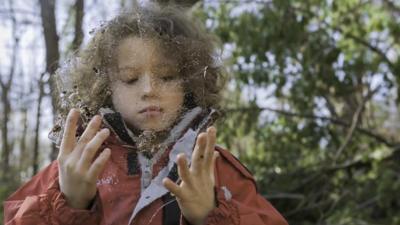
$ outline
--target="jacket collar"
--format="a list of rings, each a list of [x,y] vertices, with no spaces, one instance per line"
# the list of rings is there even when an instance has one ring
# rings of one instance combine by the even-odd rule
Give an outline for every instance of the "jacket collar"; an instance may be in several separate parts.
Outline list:
[[[170,130],[169,134],[161,144],[160,147],[163,148],[167,148],[176,142],[179,138],[183,136],[188,129],[199,130],[203,131],[210,125],[215,122],[219,114],[215,109],[203,109],[199,107],[194,108],[189,110],[184,113],[181,120]],[[109,128],[116,137],[117,141],[125,147],[132,149],[137,149],[137,144],[138,136],[134,134],[134,132],[129,129],[123,119],[120,113],[115,111],[110,108],[100,108],[99,112],[103,118],[103,122],[107,128]]]

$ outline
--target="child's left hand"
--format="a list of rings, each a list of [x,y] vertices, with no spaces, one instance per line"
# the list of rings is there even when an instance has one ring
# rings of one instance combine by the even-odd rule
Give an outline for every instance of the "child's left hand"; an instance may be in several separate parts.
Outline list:
[[[170,192],[176,196],[179,206],[184,217],[193,225],[202,225],[207,217],[208,213],[216,207],[214,188],[215,182],[214,173],[215,161],[219,154],[218,152],[214,151],[214,148],[216,140],[216,129],[213,127],[208,128],[206,133],[202,133],[198,136],[192,157],[190,169],[188,165],[186,158],[184,154],[179,154],[177,159],[178,173],[181,179],[181,183],[178,185],[166,177],[163,181],[164,185]]]

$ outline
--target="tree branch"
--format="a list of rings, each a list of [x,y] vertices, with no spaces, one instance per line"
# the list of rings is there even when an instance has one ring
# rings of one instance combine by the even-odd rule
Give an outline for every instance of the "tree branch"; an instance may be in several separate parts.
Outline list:
[[[231,113],[251,111],[255,110],[262,111],[268,111],[283,115],[289,117],[296,117],[308,119],[316,119],[326,121],[328,121],[336,125],[347,127],[351,127],[351,124],[345,121],[335,118],[327,117],[323,116],[319,116],[311,114],[305,114],[299,113],[267,107],[257,107],[251,106],[253,107],[247,107],[229,108],[223,111],[226,113]],[[400,143],[394,142],[388,140],[383,136],[368,129],[359,127],[357,126],[355,130],[365,135],[375,139],[377,141],[384,144],[389,147],[394,148],[392,147],[400,146]]]
[[[382,0],[385,5],[386,5],[388,9],[397,14],[397,16],[400,16],[400,7],[395,5],[394,2],[393,2],[389,0]]]
[[[344,141],[338,150],[334,158],[334,162],[335,161],[339,158],[341,154],[350,142],[352,138],[356,127],[358,126],[360,119],[361,114],[368,100],[370,100],[373,95],[380,89],[380,86],[379,86],[372,91],[368,91],[370,92],[363,98],[361,103],[358,106],[353,116],[351,125],[347,133]]]
[[[274,194],[267,194],[263,195],[263,197],[269,200],[276,199],[293,199],[302,200],[306,197],[302,194],[286,193],[276,193]]]

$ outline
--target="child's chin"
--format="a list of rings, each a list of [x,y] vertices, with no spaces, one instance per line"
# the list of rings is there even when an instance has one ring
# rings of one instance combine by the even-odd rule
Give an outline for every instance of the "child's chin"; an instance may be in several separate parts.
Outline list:
[[[144,131],[148,131],[157,132],[165,130],[168,127],[158,124],[146,124],[146,126],[143,126],[141,130]]]

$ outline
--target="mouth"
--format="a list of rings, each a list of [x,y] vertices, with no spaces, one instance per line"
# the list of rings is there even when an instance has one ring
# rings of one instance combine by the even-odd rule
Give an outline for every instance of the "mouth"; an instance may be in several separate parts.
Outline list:
[[[155,106],[148,106],[150,107],[146,107],[138,112],[140,113],[138,114],[143,114],[147,116],[156,116],[161,114],[163,110],[159,107]]]

